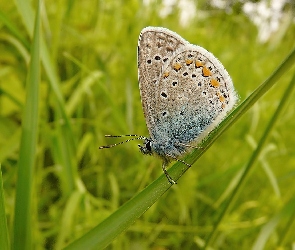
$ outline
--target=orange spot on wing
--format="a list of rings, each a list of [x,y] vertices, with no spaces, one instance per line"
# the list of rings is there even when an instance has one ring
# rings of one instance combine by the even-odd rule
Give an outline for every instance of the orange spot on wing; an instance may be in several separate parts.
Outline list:
[[[204,77],[208,77],[208,76],[212,75],[211,71],[206,67],[204,65],[203,68],[202,72]]]
[[[192,64],[193,60],[189,59],[188,58],[185,62],[187,66],[191,64]]]
[[[220,87],[220,83],[215,79],[211,79],[210,83],[213,87],[217,88]]]
[[[217,95],[221,103],[222,101],[222,103],[225,102],[225,97],[219,92],[215,95]],[[225,106],[225,104],[222,104],[222,108],[226,107]]]
[[[219,99],[221,102],[225,102],[225,97],[221,95],[220,94]]]
[[[181,68],[181,64],[177,63],[176,62],[173,66],[173,68],[175,71],[179,71]]]
[[[202,62],[197,60],[195,64],[195,65],[197,68],[202,67],[204,66]]]
[[[169,72],[165,72],[163,75],[165,79],[166,78],[169,76]]]

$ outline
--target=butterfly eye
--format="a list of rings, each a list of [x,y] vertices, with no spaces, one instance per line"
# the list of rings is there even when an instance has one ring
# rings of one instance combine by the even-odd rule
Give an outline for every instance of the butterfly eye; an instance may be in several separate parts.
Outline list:
[[[145,145],[148,151],[151,151],[151,142],[149,140]]]

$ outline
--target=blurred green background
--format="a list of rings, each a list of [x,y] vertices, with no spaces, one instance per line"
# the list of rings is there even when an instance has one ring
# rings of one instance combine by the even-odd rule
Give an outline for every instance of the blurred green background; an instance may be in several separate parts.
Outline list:
[[[105,138],[104,134],[135,134],[148,136],[141,105],[137,79],[137,42],[140,31],[147,26],[161,26],[173,30],[191,43],[202,46],[218,57],[231,76],[242,101],[265,80],[269,77],[295,46],[294,4],[282,1],[276,13],[273,1],[142,1],[87,1],[41,1],[42,36],[49,51],[49,59],[52,70],[49,74],[43,62],[41,69],[38,136],[33,180],[28,180],[32,186],[32,221],[33,249],[60,249],[84,234],[112,213],[162,174],[160,159],[141,155],[135,141],[107,150],[98,150],[98,146],[120,142],[120,139]],[[126,231],[111,244],[107,249],[199,249],[212,229],[242,168],[246,165],[292,76],[290,71],[233,126],[222,135],[216,142],[169,191]],[[294,212],[288,208],[294,203],[295,193],[294,177],[295,173],[295,121],[294,117],[295,99],[293,94],[262,151],[256,167],[230,212],[221,225],[212,249],[262,249],[256,246],[263,246],[267,249],[290,249],[294,242]],[[0,161],[3,175],[6,215],[11,241],[13,233],[17,175],[24,103],[26,99],[26,81],[30,56],[32,30],[28,31],[27,20],[34,20],[29,9],[37,10],[35,1],[1,1],[0,7]],[[68,128],[60,110],[60,98],[65,100],[61,103],[69,120]]]

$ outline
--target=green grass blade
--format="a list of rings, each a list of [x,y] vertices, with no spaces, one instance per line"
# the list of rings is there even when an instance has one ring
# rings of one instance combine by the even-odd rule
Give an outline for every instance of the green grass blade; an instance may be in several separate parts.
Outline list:
[[[294,196],[288,204],[287,204],[282,212],[284,217],[289,217],[287,222],[283,230],[280,230],[280,236],[277,245],[282,247],[288,243],[286,243],[288,236],[292,239],[293,239],[294,235],[295,214],[295,200]],[[288,209],[286,212],[286,208]]]
[[[2,176],[1,163],[0,165],[0,233],[0,243],[1,249],[5,250],[9,250],[10,248],[9,236],[7,224],[5,208],[4,196],[3,181]]]
[[[286,218],[290,218],[292,220],[289,220],[285,228],[285,230],[281,231],[282,230],[279,231],[281,236],[283,236],[279,241],[278,245],[276,246],[281,246],[283,250],[283,242],[287,235],[287,233],[290,228],[290,227],[294,221],[294,217],[295,211],[294,213],[295,205],[295,197],[293,197],[282,209],[269,220],[269,222],[264,225],[261,229],[260,233],[259,233],[257,238],[252,247],[252,250],[256,250],[265,249],[267,241],[275,230],[282,219]]]
[[[14,24],[14,23],[10,21],[10,19],[0,10],[0,21],[2,21],[7,27],[10,31],[21,43],[25,45],[26,48],[29,48],[30,46],[28,42],[21,34],[22,34]]]
[[[62,249],[62,246],[64,246],[64,242],[66,242],[67,238],[68,238],[71,231],[71,227],[73,227],[73,218],[75,215],[77,209],[79,209],[79,205],[84,196],[84,193],[79,190],[77,190],[73,192],[72,193],[68,200],[67,198],[67,203],[65,208],[63,212],[62,220],[61,221],[62,229],[56,240],[56,249]]]
[[[36,150],[38,134],[38,115],[39,93],[40,71],[40,62],[39,58],[40,44],[40,11],[38,6],[38,10],[36,16],[34,32],[31,50],[31,57],[26,84],[26,93],[27,93],[22,122],[22,133],[20,145],[18,168],[18,174],[16,190],[15,212],[14,225],[14,234],[13,249],[32,249],[32,227],[32,204],[33,174],[34,170]]]
[[[259,232],[259,236],[253,245],[252,250],[259,250],[264,249],[267,240],[275,229],[281,220],[282,214],[278,214],[272,218],[269,222],[264,225],[260,233]]]
[[[171,186],[164,175],[161,176],[141,192],[122,206],[114,213],[101,223],[81,238],[69,245],[66,249],[103,249],[108,245],[122,232],[126,229],[164,194]],[[237,108],[230,114],[212,134],[202,145],[202,150],[195,150],[192,154],[187,157],[186,161],[192,163],[196,161],[222,133],[240,117],[261,97],[275,84],[280,77],[290,69],[295,60],[295,50],[290,54],[287,58],[280,66],[271,77],[260,86]],[[178,180],[188,168],[188,167],[181,163],[178,162],[169,169],[169,173],[174,180]]]
[[[256,148],[251,157],[236,187],[230,197],[224,209],[221,213],[218,219],[216,224],[208,237],[205,248],[210,245],[213,241],[221,223],[234,204],[242,189],[244,184],[248,179],[250,174],[254,167],[254,164],[258,158],[263,147],[271,131],[279,117],[282,111],[292,92],[295,85],[295,73],[282,98],[275,112],[267,126]],[[258,88],[261,90],[262,88]]]
[[[63,185],[65,188],[63,189],[66,194],[70,196],[70,192],[74,189],[75,185],[75,172],[74,174],[75,169],[73,166],[73,161],[69,160],[75,158],[74,153],[76,150],[76,144],[75,137],[73,134],[72,127],[68,116],[65,109],[65,102],[62,93],[60,89],[60,83],[59,79],[57,75],[57,71],[52,61],[51,55],[45,42],[41,36],[40,45],[41,48],[40,53],[40,57],[46,73],[49,80],[50,85],[55,95],[57,104],[56,119],[60,124],[58,133],[60,133],[58,137],[60,141],[59,143],[61,147],[65,146],[67,148],[63,150],[62,159],[62,164],[65,169],[63,169],[65,174],[64,177]],[[30,36],[31,36],[33,28],[33,22],[34,12],[30,1],[16,0],[15,2],[24,24]]]

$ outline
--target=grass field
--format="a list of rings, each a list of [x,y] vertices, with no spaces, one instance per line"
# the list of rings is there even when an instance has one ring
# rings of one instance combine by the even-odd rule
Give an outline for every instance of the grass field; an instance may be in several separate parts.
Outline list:
[[[290,249],[294,247],[295,189],[294,179],[295,173],[295,99],[292,90],[294,85],[295,41],[294,9],[287,5],[281,27],[265,42],[260,42],[257,35],[257,29],[241,11],[239,4],[226,11],[208,6],[205,1],[198,1],[198,10],[186,25],[181,25],[179,20],[182,13],[176,7],[169,15],[160,17],[163,4],[151,1],[150,6],[138,1],[43,1],[39,10],[37,1],[17,1],[0,2],[0,160],[2,176],[0,180],[0,241],[1,249],[103,249],[203,249]],[[147,26],[161,26],[173,30],[191,43],[202,46],[219,58],[231,76],[240,98],[239,105],[230,117],[202,144],[203,150],[196,150],[186,159],[194,165],[182,176],[183,164],[171,164],[171,173],[181,178],[171,188],[162,172],[160,159],[143,155],[138,151],[137,142],[131,142],[111,149],[99,150],[99,146],[115,143],[121,139],[104,138],[105,134],[135,134],[148,136],[140,100],[137,77],[137,42],[140,31]]]

